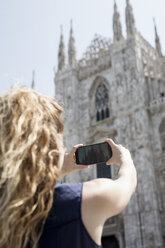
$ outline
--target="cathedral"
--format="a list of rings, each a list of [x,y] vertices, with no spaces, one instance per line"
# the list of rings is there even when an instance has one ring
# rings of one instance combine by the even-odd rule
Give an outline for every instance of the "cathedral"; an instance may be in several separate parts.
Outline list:
[[[113,24],[113,41],[96,35],[80,60],[76,60],[76,51],[75,42],[72,25],[71,25],[68,49],[68,58],[66,63],[66,58],[65,47],[63,39],[63,34],[61,33],[58,57],[58,69],[54,77],[55,87],[55,96],[64,109],[65,113],[64,118],[65,125],[64,136],[64,143],[69,152],[74,145],[81,143],[85,145],[103,142],[107,138],[112,138],[117,144],[121,144],[130,150],[135,165],[137,170],[138,180],[137,188],[128,205],[120,214],[113,217],[106,221],[102,236],[103,248],[161,248],[165,247],[165,133],[165,57],[163,56],[158,32],[155,23],[155,47],[151,46],[143,37],[137,29],[135,23],[132,6],[129,0],[126,0],[125,17],[127,32],[126,37],[123,36],[119,13],[116,3],[114,3]],[[97,164],[89,166],[89,169],[72,173],[64,177],[63,182],[81,182],[103,177],[116,179],[118,174],[119,166],[114,164],[110,166],[103,164]]]

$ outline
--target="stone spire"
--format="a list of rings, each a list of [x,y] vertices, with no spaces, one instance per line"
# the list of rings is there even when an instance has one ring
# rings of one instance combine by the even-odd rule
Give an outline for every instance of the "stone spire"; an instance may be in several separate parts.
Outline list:
[[[130,4],[129,0],[126,0],[126,7],[125,14],[126,22],[127,32],[127,36],[133,35],[135,30],[135,22],[133,12],[132,6]]]
[[[65,68],[66,64],[66,60],[65,47],[63,39],[63,34],[62,25],[61,27],[61,31],[60,42],[59,46],[58,59],[58,71],[60,71]]]
[[[156,22],[155,24],[155,19],[153,18],[155,33],[155,43],[156,49],[159,55],[162,56],[162,52],[161,47],[159,36],[157,31]]]
[[[72,19],[71,21],[70,36],[69,40],[68,51],[68,62],[71,67],[74,67],[76,64],[76,54],[75,39],[73,34],[72,23]]]
[[[35,87],[35,71],[33,69],[32,75],[32,79],[31,88],[34,89]]]
[[[114,1],[114,7],[113,22],[113,30],[114,42],[121,40],[123,37],[122,32],[122,28],[120,19],[120,15],[117,9],[116,1]]]

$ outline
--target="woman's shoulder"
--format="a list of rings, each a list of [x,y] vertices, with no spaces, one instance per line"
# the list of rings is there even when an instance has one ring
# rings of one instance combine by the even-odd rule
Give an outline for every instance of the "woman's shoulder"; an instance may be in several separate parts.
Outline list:
[[[82,191],[83,183],[81,182],[77,182],[79,183],[57,183],[55,187],[54,195],[54,199],[61,200],[70,199],[71,197],[71,199],[79,196],[79,198],[82,193]]]
[[[55,188],[54,195],[54,200],[53,204],[56,205],[64,205],[66,206],[75,205],[75,203],[77,203],[76,206],[77,205],[81,203],[82,193],[83,183],[79,183],[81,182],[77,183],[61,183],[63,184],[58,183]]]

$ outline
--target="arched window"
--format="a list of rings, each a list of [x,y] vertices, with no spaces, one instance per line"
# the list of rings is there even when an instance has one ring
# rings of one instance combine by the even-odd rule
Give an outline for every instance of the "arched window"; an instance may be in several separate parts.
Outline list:
[[[165,118],[164,118],[161,123],[159,127],[159,131],[160,135],[161,145],[162,151],[165,151]]]
[[[106,118],[110,117],[109,109],[108,105],[109,101],[108,91],[106,85],[104,83],[100,83],[98,87],[97,88],[95,98],[96,115],[96,121],[100,121],[105,119]]]
[[[106,111],[106,118],[110,117],[109,116],[109,108],[107,106]]]

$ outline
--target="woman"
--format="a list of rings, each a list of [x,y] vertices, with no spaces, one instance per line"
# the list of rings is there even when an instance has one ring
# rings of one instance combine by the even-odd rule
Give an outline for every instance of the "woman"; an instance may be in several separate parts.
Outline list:
[[[43,95],[36,91],[26,86],[14,85],[6,95],[0,97],[0,247],[8,248],[43,247],[84,247],[101,247],[101,236],[104,224],[107,219],[121,212],[126,206],[135,190],[137,182],[136,170],[129,151],[122,146],[116,144],[110,139],[105,140],[111,145],[113,154],[112,158],[107,162],[107,165],[115,163],[120,165],[119,175],[117,180],[105,179],[97,179],[82,183],[56,185],[57,181],[62,178],[66,174],[79,169],[87,169],[88,166],[78,165],[74,163],[74,155],[76,150],[81,144],[74,146],[69,154],[65,154],[65,148],[63,145],[63,123],[62,116],[63,110],[54,98]]]

